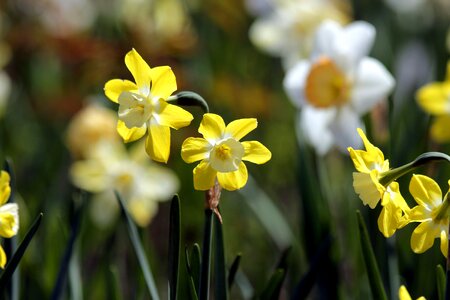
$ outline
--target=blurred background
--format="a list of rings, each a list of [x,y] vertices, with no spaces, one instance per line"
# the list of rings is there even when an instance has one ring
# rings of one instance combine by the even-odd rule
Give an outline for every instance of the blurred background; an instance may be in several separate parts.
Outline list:
[[[212,112],[222,115],[226,123],[238,118],[257,117],[259,127],[245,139],[260,141],[272,151],[272,160],[261,166],[247,164],[251,178],[243,191],[223,192],[221,201],[227,264],[240,252],[243,260],[230,299],[249,299],[261,291],[285,249],[290,247],[288,275],[281,294],[282,299],[291,299],[296,286],[314,262],[320,265],[316,283],[309,297],[313,299],[362,299],[370,294],[357,233],[355,210],[360,209],[366,220],[386,287],[393,299],[397,298],[398,284],[406,284],[412,295],[435,299],[436,287],[434,275],[435,265],[445,263],[437,245],[422,255],[414,254],[408,243],[414,226],[409,226],[386,240],[375,225],[379,212],[363,206],[352,188],[353,166],[347,154],[334,150],[322,157],[317,156],[312,148],[298,140],[295,130],[296,110],[285,94],[282,83],[287,68],[299,59],[308,57],[314,32],[322,20],[331,19],[346,24],[354,20],[364,20],[374,25],[377,31],[375,43],[370,55],[381,61],[396,79],[396,86],[392,95],[364,118],[369,139],[382,149],[392,166],[407,163],[423,152],[435,150],[449,153],[449,145],[433,142],[429,137],[430,117],[417,106],[414,96],[418,88],[431,81],[444,81],[450,47],[450,3],[445,0],[326,1],[300,0],[97,0],[6,0],[0,2],[0,159],[11,158],[15,172],[16,201],[20,208],[19,242],[37,215],[44,212],[43,222],[20,264],[21,299],[48,299],[57,285],[58,272],[69,239],[74,213],[82,207],[81,222],[70,267],[70,276],[63,294],[64,299],[113,299],[109,288],[110,272],[117,274],[121,284],[115,299],[148,299],[143,279],[112,192],[113,188],[142,177],[141,184],[160,186],[157,195],[141,194],[136,201],[133,216],[140,227],[140,233],[162,298],[167,294],[167,263],[169,200],[175,191],[180,195],[182,214],[182,246],[201,242],[204,217],[204,193],[193,190],[192,169],[196,166],[184,163],[179,155],[184,138],[199,135],[197,131],[203,112],[198,108],[186,108],[195,116],[192,125],[172,133],[171,157],[167,166],[151,162],[139,141],[123,146],[115,132],[117,106],[105,97],[102,86],[112,78],[133,79],[124,63],[124,55],[134,47],[151,66],[169,65],[175,73],[179,91],[194,91],[205,98]],[[445,164],[421,171],[434,177],[445,193],[450,170]],[[87,149],[99,140],[115,141],[98,150]],[[119,175],[110,170],[113,161],[127,170]],[[88,190],[86,204],[80,201],[78,186]],[[407,192],[409,177],[401,185],[408,203],[413,203]]]

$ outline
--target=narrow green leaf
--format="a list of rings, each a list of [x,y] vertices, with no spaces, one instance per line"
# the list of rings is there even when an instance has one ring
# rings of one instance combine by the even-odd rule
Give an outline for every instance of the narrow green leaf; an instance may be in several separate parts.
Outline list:
[[[438,295],[438,299],[441,300],[445,300],[445,293],[446,279],[445,272],[441,265],[437,265],[436,270],[436,278]]]
[[[108,288],[106,292],[107,292],[107,299],[116,300],[121,300],[123,299],[121,290],[120,286],[120,282],[119,273],[117,266],[113,265],[110,265],[107,271],[106,276],[107,284]]]
[[[168,99],[169,102],[173,102],[178,105],[183,106],[197,106],[201,108],[205,113],[209,113],[209,107],[206,101],[198,94],[194,92],[188,91],[181,91]]]
[[[43,214],[41,212],[33,223],[17,250],[7,264],[3,273],[0,279],[0,290],[4,290],[6,286],[9,282],[13,274],[25,252],[34,235],[38,229],[40,225]]]
[[[215,279],[214,283],[215,287],[215,300],[228,300],[228,288],[226,272],[225,257],[225,253],[224,246],[222,225],[215,213],[214,215],[214,220],[215,242],[215,254],[214,256],[215,260],[214,264],[215,270]]]
[[[195,243],[191,252],[190,257],[190,265],[192,277],[193,278],[197,294],[198,294],[200,283],[201,262],[201,251],[200,246],[196,243]]]
[[[210,209],[205,209],[205,217],[204,232],[202,254],[199,290],[199,300],[205,300],[209,299],[209,295],[211,272],[211,256],[212,246],[213,224],[214,212]]]
[[[276,269],[269,280],[259,299],[264,300],[279,299],[279,294],[285,277],[286,271],[283,269]]]
[[[156,286],[146,257],[138,234],[137,229],[127,210],[124,202],[119,193],[115,191],[116,197],[120,205],[122,211],[122,215],[126,222],[130,239],[132,243],[134,249],[140,266],[143,273],[146,284],[151,297],[154,300],[159,300],[159,296],[157,292]]]
[[[188,284],[190,300],[198,300],[197,289],[198,291],[198,286],[196,285],[192,271],[191,263],[189,258],[189,254],[188,247],[185,247],[185,256],[186,266],[188,277]],[[197,257],[200,257],[199,253]],[[198,266],[199,270],[200,266]]]
[[[228,278],[228,288],[230,291],[234,282],[235,277],[239,267],[241,258],[242,255],[239,253],[234,260],[230,268]]]
[[[170,214],[169,237],[169,299],[173,300],[177,299],[178,291],[179,265],[180,247],[180,221],[181,215],[180,208],[180,204],[178,195],[175,195],[172,200],[171,205]]]
[[[376,260],[373,249],[371,245],[367,229],[365,223],[359,210],[356,211],[358,222],[358,226],[360,237],[361,248],[368,276],[368,278],[373,298],[374,299],[387,300],[386,294]]]

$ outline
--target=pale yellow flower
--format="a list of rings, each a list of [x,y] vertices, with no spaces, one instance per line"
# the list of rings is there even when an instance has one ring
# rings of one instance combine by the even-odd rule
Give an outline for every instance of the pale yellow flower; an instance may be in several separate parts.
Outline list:
[[[128,80],[115,79],[108,81],[105,85],[104,90],[107,97],[112,101],[119,104],[119,121],[117,127],[119,133],[125,142],[130,142],[141,138],[147,133],[145,148],[149,156],[154,160],[160,162],[167,162],[170,154],[170,128],[177,129],[189,125],[193,118],[191,114],[185,110],[179,107],[165,102],[168,98],[177,88],[175,76],[170,67],[166,66],[151,68],[133,48],[125,57],[125,64],[135,79],[135,83]]]
[[[0,236],[6,238],[10,238],[17,234],[19,228],[19,224],[18,205],[15,203],[7,203],[11,193],[10,182],[10,178],[9,174],[5,171],[0,171]],[[6,255],[2,247],[0,245],[0,267],[3,269],[7,261]]]
[[[257,127],[257,120],[253,118],[235,120],[226,126],[223,120],[219,115],[209,113],[204,115],[198,131],[203,135],[203,138],[195,138],[191,137],[185,140],[182,146],[181,154],[184,161],[190,163],[201,160],[193,171],[194,179],[194,188],[198,190],[207,190],[214,186],[216,178],[221,186],[227,190],[234,190],[242,188],[246,184],[248,177],[247,169],[243,161],[249,161],[258,164],[262,164],[271,159],[271,152],[263,145],[259,142],[255,141],[250,141],[240,142],[241,137],[242,138]]]
[[[402,285],[399,289],[399,300],[412,300],[412,298],[404,285]],[[416,299],[418,300],[426,300],[426,298],[422,296],[418,298]]]

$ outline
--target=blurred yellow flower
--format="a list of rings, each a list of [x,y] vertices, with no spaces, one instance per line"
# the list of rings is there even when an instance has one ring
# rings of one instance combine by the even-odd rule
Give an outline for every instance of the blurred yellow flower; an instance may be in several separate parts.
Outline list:
[[[427,84],[418,90],[416,97],[419,104],[426,112],[436,117],[431,126],[431,137],[436,141],[442,143],[450,141],[450,131],[447,129],[450,128],[450,60],[447,64],[447,69],[446,80],[443,82],[435,82]]]
[[[115,79],[108,81],[105,85],[104,90],[107,97],[112,101],[119,104],[119,118],[117,129],[119,133],[126,143],[142,138],[148,132],[145,147],[148,154],[153,160],[161,162],[167,162],[170,154],[170,128],[178,129],[189,125],[193,118],[192,114],[177,106],[169,104],[165,101],[177,88],[175,75],[169,66],[164,66],[152,68],[144,61],[134,48],[125,57],[125,64],[133,76],[136,83],[127,80]]]
[[[406,219],[406,223],[413,222],[420,222],[421,224],[413,231],[410,242],[412,250],[416,253],[422,253],[429,249],[434,243],[434,239],[439,237],[441,241],[440,248],[443,255],[447,257],[448,245],[448,234],[450,206],[449,199],[449,191],[442,199],[442,193],[440,188],[434,180],[424,175],[413,175],[409,188],[411,194],[419,205],[412,208]]]
[[[406,202],[400,192],[398,182],[391,182],[387,187],[379,182],[385,172],[389,171],[389,161],[385,160],[382,151],[370,143],[362,130],[358,128],[358,132],[363,141],[366,150],[355,150],[349,146],[348,150],[351,158],[357,171],[353,173],[353,185],[356,192],[365,205],[369,205],[370,208],[374,209],[380,200],[383,207],[378,219],[378,227],[385,237],[391,237],[399,227],[406,225],[402,223],[405,214],[410,210]]]
[[[19,225],[18,207],[16,203],[6,203],[8,200],[11,193],[10,182],[10,178],[9,174],[5,171],[0,171],[0,236],[6,238],[10,238],[18,233]],[[2,247],[0,245],[0,267],[4,269],[7,259],[6,255]]]
[[[399,300],[412,300],[412,298],[404,285],[401,285],[400,289],[399,290]],[[426,300],[426,298],[422,296],[418,298],[416,299],[418,300]]]
[[[258,164],[266,163],[271,157],[271,152],[263,145],[259,142],[255,141],[250,141],[240,142],[241,137],[242,138],[257,127],[257,120],[253,118],[241,119],[233,121],[226,126],[223,120],[218,114],[206,113],[203,117],[198,131],[203,135],[203,138],[196,138],[190,137],[183,142],[181,153],[182,158],[185,162],[190,163],[201,160],[201,162],[193,169],[194,181],[194,188],[198,190],[207,190],[214,186],[216,177],[220,185],[227,190],[234,190],[242,188],[246,184],[248,177],[247,169],[243,160],[252,162]]]
[[[92,148],[87,158],[76,162],[72,166],[70,172],[73,184],[95,194],[90,207],[93,221],[98,225],[104,227],[109,225],[115,218],[120,210],[113,191],[117,190],[126,202],[131,215],[139,226],[145,226],[149,224],[158,209],[158,202],[170,200],[178,189],[179,183],[175,174],[169,169],[152,163],[146,156],[140,144],[131,148],[129,154],[122,143],[116,143],[104,140]]]
[[[117,123],[117,115],[111,110],[94,103],[95,104],[90,104],[77,113],[71,121],[68,127],[66,135],[66,142],[70,151],[75,158],[84,158],[95,144],[103,140],[119,141],[120,137],[114,127]]]

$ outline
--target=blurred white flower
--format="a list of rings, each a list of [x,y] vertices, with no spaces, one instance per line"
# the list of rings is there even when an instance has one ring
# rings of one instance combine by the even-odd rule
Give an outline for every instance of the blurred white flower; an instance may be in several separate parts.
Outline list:
[[[7,104],[11,89],[11,81],[9,77],[4,71],[0,71],[0,118],[2,118],[5,112]]]
[[[372,58],[366,57],[372,46],[375,36],[375,28],[367,22],[354,22],[344,28],[334,21],[325,21],[318,29],[315,36],[313,50],[309,59],[300,61],[288,71],[284,80],[284,87],[293,104],[301,110],[299,115],[298,129],[321,156],[326,153],[336,144],[341,151],[346,152],[347,147],[359,148],[362,146],[361,141],[355,133],[357,128],[364,128],[359,116],[366,113],[387,96],[393,88],[395,83],[391,75],[380,62]]]
[[[179,185],[178,178],[171,170],[153,163],[145,155],[142,145],[136,145],[131,149],[129,155],[122,143],[103,140],[90,150],[90,154],[87,159],[75,162],[71,168],[71,177],[74,184],[79,187],[95,194],[91,208],[91,214],[95,222],[101,226],[107,226],[117,217],[119,207],[112,191],[117,190],[126,202],[131,215],[139,226],[147,226],[157,211],[157,203],[171,199],[178,189]]]
[[[315,30],[323,20],[330,19],[338,22],[344,24],[349,22],[349,17],[344,9],[346,1],[342,1],[339,8],[333,1],[325,0],[286,0],[282,1],[273,1],[273,11],[256,20],[251,27],[249,33],[251,41],[258,47],[263,50],[272,55],[281,57],[285,68],[289,68],[297,61],[309,55]],[[268,5],[266,0],[264,10],[267,10]],[[255,3],[249,2],[250,7],[254,7]]]

